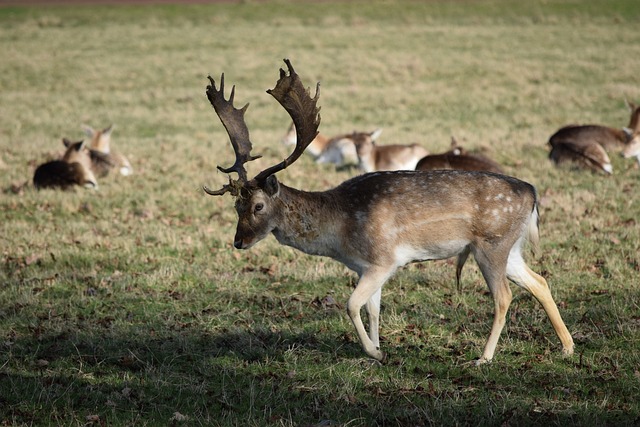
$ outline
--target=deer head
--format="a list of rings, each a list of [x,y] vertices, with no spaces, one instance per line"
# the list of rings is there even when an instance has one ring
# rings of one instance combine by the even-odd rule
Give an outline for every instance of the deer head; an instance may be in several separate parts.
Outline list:
[[[91,127],[92,126],[84,125],[82,127],[85,133],[90,139],[89,148],[92,150],[97,151],[108,154],[111,151],[110,144],[111,139],[110,139],[113,128],[113,123],[107,127],[101,130],[96,130]]]
[[[90,152],[85,141],[73,142],[66,138],[63,138],[63,143],[66,148],[66,150],[61,160],[66,163],[71,164],[76,163],[81,166],[78,169],[80,177],[78,178],[85,187],[97,187],[97,180],[91,169],[91,161]]]
[[[319,97],[319,83],[317,84],[315,97],[311,98],[308,89],[304,89],[299,77],[293,68],[289,60],[285,59],[289,74],[280,68],[280,77],[275,88],[266,91],[271,95],[284,107],[292,119],[297,131],[296,144],[292,153],[283,161],[260,172],[251,180],[247,180],[247,172],[244,165],[248,162],[262,157],[251,155],[252,145],[244,118],[249,103],[240,109],[233,107],[235,91],[234,85],[228,100],[224,99],[224,73],[220,79],[220,89],[216,88],[215,81],[209,76],[211,84],[207,86],[206,92],[209,100],[227,131],[236,156],[235,162],[230,168],[216,167],[222,172],[228,174],[234,172],[238,175],[238,179],[234,180],[229,177],[229,184],[224,185],[220,190],[214,191],[205,186],[204,191],[210,195],[221,195],[228,192],[235,196],[239,196],[244,192],[250,192],[253,188],[263,187],[269,177],[286,168],[296,161],[315,137],[320,122],[319,109],[316,104]]]

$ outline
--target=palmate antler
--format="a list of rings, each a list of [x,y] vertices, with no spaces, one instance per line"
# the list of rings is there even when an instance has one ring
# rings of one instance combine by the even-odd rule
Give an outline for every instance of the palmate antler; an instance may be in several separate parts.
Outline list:
[[[249,138],[249,132],[244,119],[244,114],[249,105],[248,103],[240,109],[236,109],[233,105],[235,90],[235,85],[233,86],[228,101],[224,97],[224,72],[220,79],[220,90],[216,89],[215,81],[209,76],[211,84],[207,86],[206,94],[209,100],[227,131],[233,148],[236,154],[236,160],[233,166],[229,168],[223,168],[218,165],[217,168],[221,171],[228,174],[235,171],[239,177],[238,181],[233,181],[229,177],[229,184],[217,191],[213,191],[205,186],[204,191],[211,195],[221,195],[227,192],[237,195],[238,183],[242,185],[247,182],[247,174],[244,164],[252,160],[259,158],[261,156],[251,156],[252,145]]]
[[[242,187],[251,186],[261,183],[268,177],[286,168],[298,159],[317,134],[320,121],[319,110],[317,103],[319,96],[319,83],[317,84],[315,97],[311,98],[309,90],[305,89],[299,77],[293,68],[289,60],[285,59],[289,74],[280,68],[280,77],[275,88],[267,91],[282,105],[292,118],[297,132],[297,140],[295,149],[289,156],[281,162],[262,171],[250,181],[247,180],[247,174],[244,164],[261,156],[251,156],[252,145],[249,139],[249,132],[244,119],[244,114],[249,104],[240,109],[233,107],[235,85],[232,89],[229,100],[224,100],[224,73],[221,77],[219,90],[217,90],[213,79],[209,77],[211,84],[207,86],[207,96],[228,133],[237,159],[231,168],[217,168],[224,173],[237,172],[239,179],[235,181],[229,178],[229,184],[225,185],[218,191],[213,191],[205,186],[204,191],[211,195],[221,195],[229,192],[236,197]]]

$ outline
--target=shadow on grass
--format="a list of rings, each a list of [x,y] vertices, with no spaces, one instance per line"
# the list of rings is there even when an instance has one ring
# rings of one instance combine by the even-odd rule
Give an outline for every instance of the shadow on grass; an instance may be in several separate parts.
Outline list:
[[[363,358],[359,345],[346,338],[337,340],[333,333],[274,331],[264,328],[240,328],[213,333],[199,326],[174,331],[158,322],[143,328],[113,328],[101,332],[76,330],[59,334],[17,338],[1,358],[0,397],[2,421],[10,424],[84,424],[89,416],[97,415],[103,424],[115,425],[122,424],[150,425],[174,423],[176,413],[186,415],[195,424],[226,425],[344,425],[467,425],[490,424],[513,425],[595,425],[602,424],[631,425],[639,419],[637,413],[596,406],[571,409],[569,405],[558,404],[559,410],[535,402],[512,378],[504,375],[488,378],[482,369],[431,368],[428,358],[422,369],[403,370],[401,363],[380,366]],[[582,372],[575,371],[568,383],[579,383]],[[416,381],[403,381],[402,376],[426,376]]]

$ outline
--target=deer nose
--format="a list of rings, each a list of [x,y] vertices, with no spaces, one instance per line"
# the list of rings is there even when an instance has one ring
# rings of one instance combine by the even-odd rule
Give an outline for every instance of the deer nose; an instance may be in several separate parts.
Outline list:
[[[237,249],[242,249],[243,247],[243,243],[242,239],[236,239],[234,242],[234,247]]]

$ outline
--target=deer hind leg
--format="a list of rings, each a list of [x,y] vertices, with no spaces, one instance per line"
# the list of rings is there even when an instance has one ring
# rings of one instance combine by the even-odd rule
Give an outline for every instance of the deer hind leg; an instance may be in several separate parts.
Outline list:
[[[507,268],[507,277],[521,287],[528,291],[540,302],[548,316],[563,346],[563,354],[567,356],[573,354],[574,344],[572,337],[561,317],[557,306],[551,294],[548,284],[544,278],[531,270],[524,261],[521,254],[520,247],[516,246],[510,252]]]
[[[461,280],[461,275],[462,269],[467,260],[470,253],[470,248],[468,245],[458,256],[457,260],[456,269],[456,287],[459,293],[462,289]]]
[[[381,288],[379,288],[367,302],[365,306],[365,309],[367,312],[369,320],[369,335],[371,340],[376,348],[379,348],[379,319],[381,296]]]
[[[350,297],[347,304],[348,314],[354,325],[361,344],[365,352],[371,357],[380,361],[384,359],[384,354],[380,351],[378,329],[381,289],[384,283],[393,272],[393,269],[387,268],[370,268],[361,275],[354,291]],[[370,317],[370,326],[372,329],[369,336],[366,331],[360,315],[361,308],[366,304],[366,309]]]
[[[499,338],[506,322],[506,315],[512,299],[512,294],[506,277],[505,268],[506,261],[492,257],[482,253],[474,253],[475,258],[492,295],[494,302],[494,318],[490,334],[481,357],[476,362],[476,366],[492,361]]]

